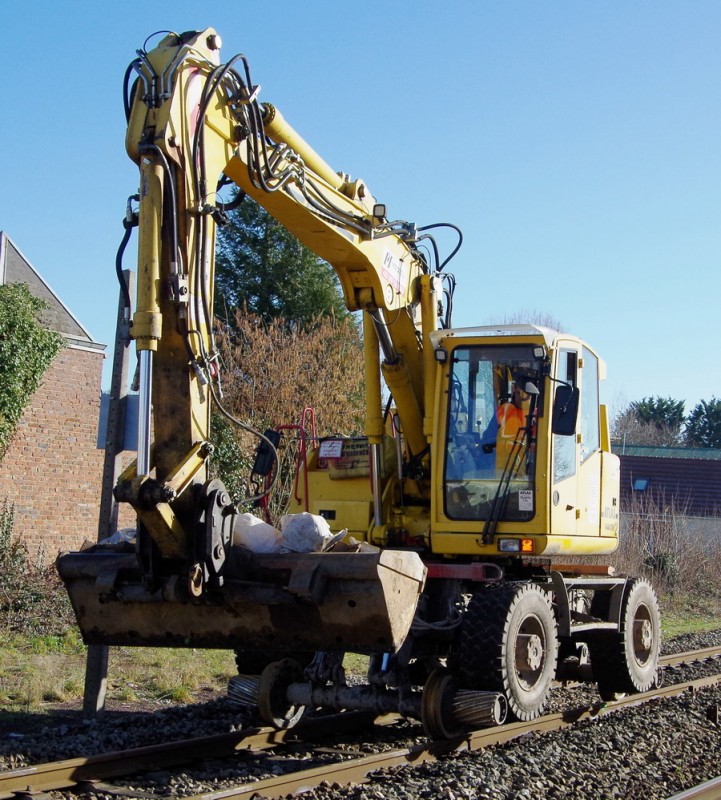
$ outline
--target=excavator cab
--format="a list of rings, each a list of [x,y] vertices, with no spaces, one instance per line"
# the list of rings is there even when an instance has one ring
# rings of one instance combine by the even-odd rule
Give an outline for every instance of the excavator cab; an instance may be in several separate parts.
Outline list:
[[[583,341],[539,326],[510,325],[431,333],[436,358],[441,364],[434,442],[442,443],[434,457],[433,474],[436,484],[433,497],[431,545],[434,552],[490,556],[514,553],[536,556],[547,554],[610,553],[616,548],[618,532],[618,458],[611,454],[605,410],[598,402],[600,381],[604,374],[604,364]]]

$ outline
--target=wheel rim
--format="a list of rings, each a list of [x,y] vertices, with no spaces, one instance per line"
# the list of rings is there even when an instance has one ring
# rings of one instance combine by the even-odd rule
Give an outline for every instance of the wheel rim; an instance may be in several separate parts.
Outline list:
[[[518,630],[515,641],[515,668],[520,688],[526,691],[532,691],[541,679],[544,673],[546,653],[546,639],[543,625],[540,619],[533,614],[524,619]]]
[[[655,640],[653,622],[650,610],[645,604],[640,604],[636,610],[633,621],[632,642],[634,660],[642,667],[647,664],[653,653]]]

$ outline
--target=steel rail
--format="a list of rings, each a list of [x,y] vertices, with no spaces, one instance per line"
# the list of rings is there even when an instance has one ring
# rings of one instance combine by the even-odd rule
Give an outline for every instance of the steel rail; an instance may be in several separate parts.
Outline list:
[[[662,667],[671,667],[684,664],[689,664],[708,660],[712,660],[721,657],[721,646],[704,648],[677,654],[673,654],[660,657],[659,664]]]
[[[167,742],[160,744],[28,766],[0,772],[0,800],[14,797],[19,794],[29,794],[71,787],[81,783],[93,783],[103,779],[117,777],[148,769],[167,767],[202,759],[228,756],[237,751],[259,751],[299,741],[299,735],[352,730],[367,726],[373,722],[373,716],[363,712],[341,714],[310,719],[292,730],[279,731],[273,728],[250,728],[235,732]]]
[[[658,699],[675,696],[690,691],[721,683],[721,674],[657,689],[614,701],[597,703],[557,714],[546,715],[529,722],[518,722],[473,732],[454,740],[431,742],[354,759],[344,762],[285,774],[228,789],[187,797],[183,800],[249,800],[253,795],[272,799],[312,789],[324,782],[342,785],[365,782],[371,773],[378,770],[407,765],[416,765],[456,751],[472,751],[507,742],[529,734],[555,731],[587,719],[595,719],[605,714]]]
[[[90,784],[139,771],[229,755],[238,750],[262,750],[299,741],[304,734],[357,729],[369,724],[374,717],[366,713],[347,713],[309,720],[296,728],[284,731],[267,728],[248,729],[232,733],[179,741],[31,766],[0,772],[0,800],[27,794],[66,788],[82,783]],[[232,800],[251,797],[254,793],[269,797],[279,797],[302,788],[315,786],[324,781],[341,783],[362,782],[372,771],[407,764],[418,764],[455,751],[480,749],[529,734],[557,730],[585,719],[593,719],[609,712],[720,683],[721,675],[714,675],[629,696],[620,700],[596,703],[556,714],[546,715],[529,722],[518,722],[472,732],[454,740],[429,742],[398,750],[394,750],[254,782],[228,790],[202,794],[188,800]],[[670,666],[721,657],[721,647],[691,651],[659,659],[662,666]]]
[[[717,800],[721,795],[721,776],[720,776],[674,795],[666,800]]]

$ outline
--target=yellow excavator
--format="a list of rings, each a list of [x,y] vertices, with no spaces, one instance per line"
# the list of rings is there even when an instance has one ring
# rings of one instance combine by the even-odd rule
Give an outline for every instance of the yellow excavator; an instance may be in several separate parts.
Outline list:
[[[136,540],[61,555],[57,561],[86,643],[235,649],[240,673],[237,693],[277,728],[293,725],[306,707],[394,712],[421,719],[430,735],[443,737],[510,718],[530,720],[543,711],[554,677],[572,669],[596,682],[603,697],[649,689],[657,680],[660,624],[657,597],[645,578],[620,577],[587,557],[611,554],[619,539],[619,461],[610,451],[606,408],[598,402],[605,364],[594,350],[577,337],[530,324],[451,329],[450,312],[453,284],[429,227],[392,219],[363,182],[332,170],[269,103],[263,103],[244,56],[221,63],[219,34],[211,30],[166,34],[153,49],[142,48],[126,73],[127,150],[141,172],[138,209],[129,216],[138,229],[137,289],[131,327],[139,358],[139,425],[137,461],[120,476],[114,495],[137,512]],[[214,233],[228,213],[220,194],[228,183],[255,200],[337,272],[347,309],[363,313],[366,408],[365,437],[314,440],[300,461],[291,518],[327,531],[309,545],[253,549],[239,533],[241,514],[220,480],[209,478],[211,405],[222,407],[221,378],[213,333]],[[367,681],[360,686],[347,683],[342,660],[348,651],[369,655]],[[261,434],[266,472],[273,472],[274,439]]]

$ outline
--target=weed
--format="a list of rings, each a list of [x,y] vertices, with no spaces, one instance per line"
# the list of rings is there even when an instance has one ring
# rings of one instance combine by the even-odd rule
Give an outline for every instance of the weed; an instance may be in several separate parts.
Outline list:
[[[613,565],[623,574],[647,576],[655,585],[660,594],[671,597],[675,595],[704,597],[704,605],[721,605],[721,571],[717,555],[721,545],[719,531],[684,513],[684,508],[673,502],[664,502],[663,498],[641,498],[634,498],[630,506],[622,515],[622,525],[619,548],[612,560]]]

